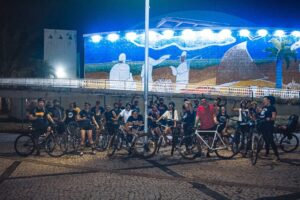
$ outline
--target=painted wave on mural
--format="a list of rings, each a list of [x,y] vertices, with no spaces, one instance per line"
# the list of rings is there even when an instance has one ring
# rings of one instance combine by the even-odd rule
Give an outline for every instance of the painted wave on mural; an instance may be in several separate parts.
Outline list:
[[[212,32],[208,34],[204,31],[195,31],[185,34],[187,35],[175,36],[169,38],[162,34],[152,31],[149,34],[150,39],[149,44],[149,48],[156,50],[161,50],[171,46],[175,46],[182,50],[189,51],[193,50],[197,50],[212,46],[225,46],[236,42],[236,38],[231,35],[231,33],[225,30],[218,33],[214,33]],[[136,38],[129,41],[139,47],[144,47],[145,41],[145,34],[138,34]],[[186,38],[189,37],[189,40]]]

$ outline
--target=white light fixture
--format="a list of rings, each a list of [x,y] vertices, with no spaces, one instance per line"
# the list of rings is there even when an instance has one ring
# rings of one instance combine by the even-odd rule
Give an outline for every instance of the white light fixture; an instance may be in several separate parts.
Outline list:
[[[107,38],[109,41],[114,42],[118,40],[119,39],[119,35],[115,33],[112,33],[108,35]]]
[[[203,30],[199,32],[199,35],[204,38],[211,39],[213,39],[214,34],[212,30],[210,29],[203,29]]]
[[[171,39],[174,35],[174,31],[172,30],[167,30],[163,31],[163,37],[166,39]]]
[[[91,38],[93,43],[99,43],[101,41],[102,37],[99,35],[92,35]]]
[[[243,29],[239,31],[239,35],[243,37],[249,37],[250,33],[250,31],[246,29]]]
[[[181,34],[182,39],[189,41],[192,41],[196,39],[196,33],[192,30],[190,29],[186,29],[182,31],[182,36]]]
[[[300,37],[300,31],[294,31],[290,34],[295,37]]]
[[[283,37],[285,34],[286,33],[282,30],[277,30],[274,32],[274,36],[281,37]]]
[[[128,32],[128,34],[127,32],[125,36],[126,38],[126,39],[130,41],[134,41],[137,37],[137,34],[134,32]]]
[[[66,72],[65,71],[63,66],[61,65],[57,65],[59,66],[55,67],[55,74],[57,78],[66,78],[67,76]]]
[[[264,29],[261,29],[257,31],[258,35],[262,37],[264,37],[268,35],[268,31]]]
[[[227,29],[222,29],[224,30],[221,30],[218,34],[221,39],[225,39],[230,37],[232,33],[231,30]]]

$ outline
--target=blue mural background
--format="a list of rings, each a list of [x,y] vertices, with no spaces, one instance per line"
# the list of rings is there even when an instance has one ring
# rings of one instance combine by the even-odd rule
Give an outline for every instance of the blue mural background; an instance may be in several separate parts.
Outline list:
[[[149,56],[156,59],[164,55],[171,55],[169,59],[154,67],[154,71],[160,68],[167,68],[170,66],[178,66],[180,56],[183,51],[187,51],[187,59],[196,57],[190,64],[190,69],[194,70],[204,71],[198,76],[205,76],[204,69],[212,67],[215,74],[215,81],[210,84],[222,84],[239,81],[262,79],[268,86],[273,86],[267,82],[275,83],[275,77],[276,57],[265,50],[268,48],[275,48],[274,43],[270,41],[274,39],[280,42],[285,42],[288,47],[293,46],[298,59],[300,56],[298,49],[299,36],[292,34],[292,30],[284,30],[285,36],[274,36],[275,29],[267,29],[268,33],[266,36],[259,36],[257,32],[260,29],[249,29],[249,35],[245,36],[240,36],[240,29],[231,30],[224,35],[221,29],[213,30],[211,35],[197,36],[193,35],[194,39],[188,37],[182,38],[183,30],[175,30],[173,37],[166,39],[163,35],[163,30],[152,30],[154,39],[150,43]],[[136,34],[134,39],[127,39],[124,35],[128,32],[119,32],[120,38],[112,42],[107,39],[108,33],[98,33],[103,38],[98,42],[92,41],[92,36],[97,34],[84,35],[84,41],[85,77],[90,78],[108,78],[108,74],[112,66],[118,62],[118,58],[121,53],[125,53],[127,58],[127,62],[130,66],[130,70],[135,77],[135,80],[139,80],[138,76],[140,74],[144,59],[144,50],[143,46],[144,40],[142,31],[136,30]],[[286,85],[293,82],[295,86],[300,83],[299,62],[291,59],[291,66],[287,71],[283,65],[283,81]],[[245,73],[254,73],[254,76],[243,76],[243,74],[237,74],[242,78],[236,77],[232,78],[232,74],[235,74],[235,70],[244,71],[241,69],[245,69]],[[194,33],[201,34],[205,29],[193,30]],[[195,77],[191,77],[190,82],[197,83],[202,81],[197,81]],[[166,78],[170,78],[172,76],[165,74]],[[251,62],[255,64],[251,67],[249,66]],[[256,85],[257,83],[253,82],[248,84]],[[236,46],[245,42],[247,44]],[[246,49],[240,49],[243,45]],[[245,63],[240,61],[245,59]],[[159,78],[164,78],[162,74]],[[229,67],[234,65],[236,68]],[[166,73],[165,69],[162,73]],[[203,81],[203,77],[199,78]],[[207,77],[212,79],[212,76]]]

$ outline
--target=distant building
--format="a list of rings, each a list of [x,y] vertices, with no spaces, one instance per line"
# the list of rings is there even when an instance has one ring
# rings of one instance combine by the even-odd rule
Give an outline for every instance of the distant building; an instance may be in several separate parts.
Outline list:
[[[48,62],[49,64],[53,66],[57,78],[76,78],[78,73],[77,74],[78,69],[77,56],[77,32],[73,30],[62,30],[48,29],[44,29],[44,60]]]

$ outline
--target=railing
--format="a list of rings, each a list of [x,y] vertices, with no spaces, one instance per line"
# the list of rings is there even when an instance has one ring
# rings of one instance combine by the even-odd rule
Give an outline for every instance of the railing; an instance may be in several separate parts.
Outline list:
[[[249,97],[259,98],[260,97],[270,95],[284,99],[300,99],[300,90],[277,89],[273,88],[244,87],[210,86],[201,86],[194,84],[179,84],[168,82],[156,82],[154,83],[149,83],[149,91],[156,92],[166,93],[191,94],[202,94],[213,95],[226,96]],[[21,86],[30,87],[37,87],[60,88],[74,88],[97,89],[107,89],[111,90],[132,91],[143,91],[143,84],[138,81],[115,81],[100,79],[48,79],[26,78],[4,78],[0,80],[0,86],[17,87]]]

